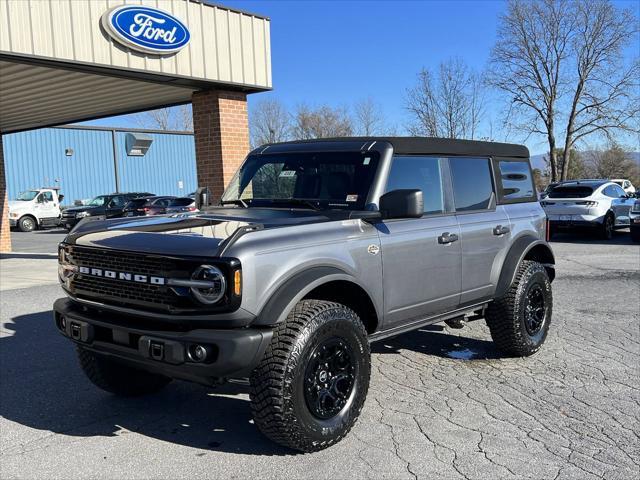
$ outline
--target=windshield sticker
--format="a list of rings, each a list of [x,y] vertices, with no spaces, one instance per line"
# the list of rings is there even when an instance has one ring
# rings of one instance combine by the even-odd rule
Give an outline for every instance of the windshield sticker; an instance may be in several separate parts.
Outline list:
[[[371,158],[369,157],[365,157],[363,161],[363,165],[369,165]]]
[[[296,175],[296,171],[294,170],[282,170],[279,175],[281,177],[293,177]]]
[[[356,194],[349,194],[351,195],[347,195],[346,200],[348,202],[357,202],[358,198],[358,195]]]

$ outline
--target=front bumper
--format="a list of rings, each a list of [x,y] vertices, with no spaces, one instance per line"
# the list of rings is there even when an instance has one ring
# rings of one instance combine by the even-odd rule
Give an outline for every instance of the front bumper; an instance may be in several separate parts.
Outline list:
[[[19,219],[9,218],[9,226],[12,227],[16,227]]]
[[[80,219],[73,217],[65,217],[63,216],[60,223],[63,227],[69,230],[71,230],[76,224],[80,222],[81,219]]]
[[[240,378],[248,376],[262,358],[273,334],[272,329],[251,329],[247,328],[225,329],[203,329],[183,330],[143,318],[132,327],[129,322],[115,319],[113,313],[88,309],[67,298],[60,298],[54,304],[54,322],[60,333],[86,349],[130,364],[142,369],[174,378],[210,385],[223,378]],[[205,361],[195,362],[189,350],[197,345],[205,346],[208,354]],[[140,327],[146,323],[153,328]]]

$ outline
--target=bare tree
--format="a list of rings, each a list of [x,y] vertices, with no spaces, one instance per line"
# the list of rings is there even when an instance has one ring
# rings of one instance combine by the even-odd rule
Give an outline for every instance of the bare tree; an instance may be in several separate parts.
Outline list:
[[[628,151],[618,144],[612,143],[605,149],[592,150],[585,153],[587,167],[591,176],[598,178],[623,178],[631,180],[636,185],[640,180],[640,170],[631,157]]]
[[[294,139],[307,139],[349,136],[353,134],[353,124],[348,112],[345,108],[337,107],[335,108],[324,105],[314,109],[305,105],[299,105],[293,117],[293,122],[292,135]]]
[[[375,135],[386,134],[385,119],[380,105],[376,103],[372,97],[368,97],[355,103],[354,106],[355,133],[359,135],[368,136]]]
[[[423,69],[418,75],[418,82],[416,86],[408,90],[407,95],[406,107],[413,118],[408,128],[411,134],[453,138],[475,138],[477,134],[477,129],[484,112],[484,97],[481,77],[466,66],[461,59],[451,59],[440,64],[437,77],[427,69]]]
[[[637,22],[630,11],[617,9],[605,0],[582,1],[578,0],[510,0],[506,14],[501,18],[497,42],[492,52],[490,82],[509,97],[511,118],[519,118],[511,125],[529,134],[545,135],[549,146],[549,158],[552,181],[568,178],[571,162],[571,149],[578,140],[597,132],[609,135],[616,130],[629,130],[638,112],[637,98],[633,98],[638,72],[637,60],[632,66],[623,68],[620,52],[638,31]],[[562,169],[559,164],[556,136],[560,132],[564,137],[564,144],[560,150]]]
[[[283,104],[277,100],[264,100],[257,103],[250,113],[250,127],[251,141],[253,148],[265,144],[285,141],[289,138],[291,129],[291,121],[290,116]]]
[[[145,128],[172,131],[193,131],[193,121],[191,105],[182,105],[175,107],[170,107],[147,111],[135,115],[135,120],[140,128]]]

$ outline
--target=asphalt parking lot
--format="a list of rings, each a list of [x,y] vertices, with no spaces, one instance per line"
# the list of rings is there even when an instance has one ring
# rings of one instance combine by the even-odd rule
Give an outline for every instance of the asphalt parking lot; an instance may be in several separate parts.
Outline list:
[[[49,308],[61,293],[54,280],[36,287],[12,289],[4,276],[1,297],[0,360],[0,478],[400,478],[490,479],[499,478],[564,479],[638,479],[640,460],[640,248],[630,242],[628,232],[620,232],[611,243],[578,235],[559,235],[553,245],[557,259],[553,320],[547,343],[537,355],[526,359],[500,358],[482,321],[474,322],[459,331],[436,325],[374,345],[372,383],[362,416],[350,435],[338,445],[319,453],[300,455],[271,444],[252,425],[245,385],[235,384],[215,389],[175,381],[158,395],[135,399],[119,399],[98,390],[85,379],[76,362],[72,346],[55,332]],[[56,258],[24,257],[29,268],[44,272]],[[13,239],[17,250],[28,248],[35,253],[56,253],[37,237],[42,252]],[[1,259],[3,269],[13,257]]]

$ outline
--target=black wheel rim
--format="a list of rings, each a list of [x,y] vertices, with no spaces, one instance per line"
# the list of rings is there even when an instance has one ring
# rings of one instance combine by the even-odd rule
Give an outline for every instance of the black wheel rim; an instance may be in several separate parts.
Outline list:
[[[310,411],[315,417],[325,420],[336,416],[346,405],[351,395],[355,381],[355,366],[353,360],[353,355],[350,347],[344,340],[337,337],[333,337],[317,345],[311,354],[305,370],[304,387],[305,400]]]
[[[613,230],[613,221],[611,217],[607,217],[606,222],[606,227],[605,225],[606,231],[607,237],[608,237],[612,236]]]
[[[544,292],[542,286],[538,285],[534,285],[527,293],[525,307],[525,326],[528,333],[532,336],[537,334],[541,330],[546,318],[546,309]]]

